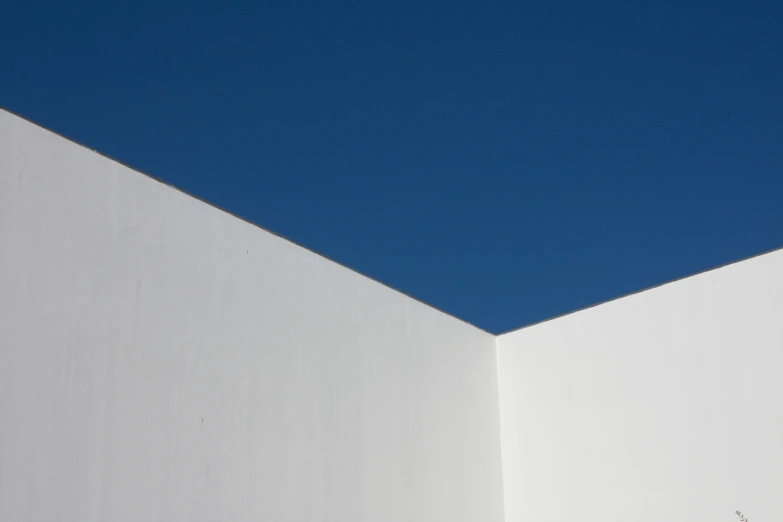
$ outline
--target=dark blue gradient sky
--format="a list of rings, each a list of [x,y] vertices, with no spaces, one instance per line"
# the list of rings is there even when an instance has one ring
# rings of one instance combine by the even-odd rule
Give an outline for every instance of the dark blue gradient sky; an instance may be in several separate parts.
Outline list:
[[[580,2],[246,2],[176,3],[164,0],[153,3],[10,2],[4,5],[0,29],[0,105],[494,333],[504,331],[783,245],[783,2],[584,1]]]

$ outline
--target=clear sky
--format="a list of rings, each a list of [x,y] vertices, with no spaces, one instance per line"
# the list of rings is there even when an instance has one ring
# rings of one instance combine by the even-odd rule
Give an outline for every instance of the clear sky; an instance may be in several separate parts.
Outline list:
[[[0,105],[490,331],[504,331],[771,249],[783,246],[783,1],[725,1],[423,2],[258,1],[254,2],[12,2],[3,4],[0,26]]]

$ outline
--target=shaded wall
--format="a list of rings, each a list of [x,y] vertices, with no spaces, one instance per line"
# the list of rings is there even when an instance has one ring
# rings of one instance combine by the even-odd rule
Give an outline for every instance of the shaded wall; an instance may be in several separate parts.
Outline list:
[[[18,118],[0,110],[0,520],[65,521],[391,521],[500,521],[503,515],[494,337]]]

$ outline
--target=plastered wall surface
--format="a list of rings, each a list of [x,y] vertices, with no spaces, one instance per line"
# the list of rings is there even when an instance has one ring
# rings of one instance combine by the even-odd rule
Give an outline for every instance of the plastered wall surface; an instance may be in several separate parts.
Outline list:
[[[714,522],[736,520],[733,511],[743,510],[752,522],[769,522],[783,519],[783,258],[781,250],[524,329],[497,338],[506,519],[510,522],[585,521],[615,522],[676,520]]]
[[[756,522],[783,520],[783,249],[497,337],[479,330],[0,109],[0,521],[448,521],[460,522],[732,520],[738,508]]]
[[[503,510],[494,337],[146,177],[0,109],[0,521],[390,521],[501,522]]]

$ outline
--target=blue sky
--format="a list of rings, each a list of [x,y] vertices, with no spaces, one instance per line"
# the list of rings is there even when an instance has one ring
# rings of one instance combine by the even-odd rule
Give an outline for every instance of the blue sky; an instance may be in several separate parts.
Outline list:
[[[12,2],[4,5],[0,31],[0,105],[492,332],[505,331],[783,245],[783,2],[590,1],[586,2],[324,2],[290,1],[179,3],[163,0],[153,3]]]

